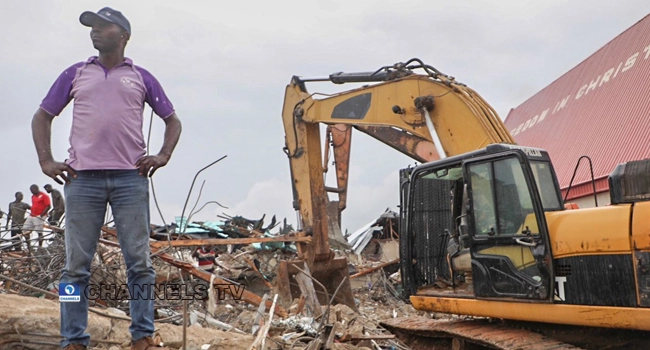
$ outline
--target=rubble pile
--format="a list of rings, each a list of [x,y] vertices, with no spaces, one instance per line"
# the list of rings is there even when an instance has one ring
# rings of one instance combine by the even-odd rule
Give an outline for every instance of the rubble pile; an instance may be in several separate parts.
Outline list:
[[[251,220],[236,216],[213,222],[189,222],[183,218],[168,226],[152,226],[151,254],[156,274],[156,283],[164,292],[179,285],[188,286],[188,290],[174,291],[155,301],[156,324],[167,346],[181,349],[184,321],[188,334],[185,345],[190,349],[408,349],[378,324],[383,319],[420,314],[399,298],[400,283],[392,247],[399,239],[393,223],[386,225],[389,236],[381,236],[385,230],[375,224],[371,238],[361,235],[365,245],[336,250],[336,255],[346,256],[351,263],[349,269],[358,313],[345,305],[323,305],[319,313],[306,306],[305,297],[296,298],[286,310],[277,302],[276,271],[280,262],[297,259],[296,242],[309,242],[311,238],[296,232],[286,222],[280,228],[274,217],[265,227],[263,219]],[[58,284],[65,261],[64,228],[49,227],[48,243],[42,248],[32,244],[17,251],[10,246],[0,246],[0,305],[8,317],[0,316],[0,334],[6,334],[11,343],[20,342],[24,348],[56,349],[58,344]],[[90,301],[89,329],[95,349],[121,349],[127,347],[129,318],[128,298],[99,298]],[[91,270],[91,284],[126,285],[126,267],[117,241],[115,228],[104,225]],[[215,251],[211,273],[201,268],[193,256],[198,247],[210,247]],[[207,287],[213,285],[204,298],[188,297],[188,291],[200,285]],[[395,220],[392,216],[385,214],[380,220]],[[19,312],[4,304],[23,309]],[[6,344],[0,341],[0,348]]]

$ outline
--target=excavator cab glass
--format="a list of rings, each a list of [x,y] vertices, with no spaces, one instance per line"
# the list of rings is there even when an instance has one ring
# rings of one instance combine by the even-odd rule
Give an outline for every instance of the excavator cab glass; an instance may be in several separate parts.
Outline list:
[[[472,199],[472,209],[475,226],[476,236],[512,235],[521,234],[525,231],[525,235],[538,235],[539,231],[533,217],[528,218],[528,225],[524,226],[527,216],[532,214],[534,216],[532,203],[526,182],[520,164],[516,158],[508,158],[493,162],[474,164],[469,167]]]
[[[543,206],[546,211],[557,210],[561,210],[560,200],[554,181],[551,164],[547,161],[536,161],[530,160],[530,164]]]
[[[545,225],[542,202],[536,184],[540,182],[534,175],[528,159],[518,151],[510,151],[500,155],[494,155],[465,162],[463,167],[468,183],[470,206],[469,218],[472,223],[473,231],[470,248],[474,289],[476,296],[485,297],[507,297],[531,299],[549,299],[551,273],[547,268],[549,259],[548,236],[540,231]]]

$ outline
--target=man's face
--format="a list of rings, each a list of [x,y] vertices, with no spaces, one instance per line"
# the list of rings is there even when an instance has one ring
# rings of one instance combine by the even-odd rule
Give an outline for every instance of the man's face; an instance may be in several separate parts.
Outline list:
[[[52,189],[52,187],[50,186],[44,186],[44,189],[48,192],[46,193],[51,193]]]
[[[125,34],[121,27],[116,24],[99,19],[98,19],[92,27],[90,35],[94,48],[101,52],[110,52],[114,51],[121,46],[124,39]]]
[[[20,193],[17,193],[15,197],[18,202],[22,201],[24,197],[23,198],[23,194],[19,192]]]

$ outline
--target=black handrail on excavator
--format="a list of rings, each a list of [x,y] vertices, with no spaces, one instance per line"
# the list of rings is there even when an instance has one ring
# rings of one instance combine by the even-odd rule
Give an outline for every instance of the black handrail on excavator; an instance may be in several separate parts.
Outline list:
[[[579,166],[582,159],[585,158],[589,161],[589,165],[591,174],[591,180],[592,184],[595,203],[595,207],[598,207],[597,198],[593,168],[592,161],[588,156],[584,155],[579,158],[575,168],[571,179],[565,195],[564,202],[566,203],[571,187]]]

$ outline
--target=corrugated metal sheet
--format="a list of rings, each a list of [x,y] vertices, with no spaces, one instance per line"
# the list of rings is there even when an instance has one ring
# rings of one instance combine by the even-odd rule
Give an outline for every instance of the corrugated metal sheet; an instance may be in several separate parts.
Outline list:
[[[568,197],[566,195],[568,184],[565,187],[561,192],[563,198],[567,197],[567,200],[589,196],[593,195],[594,191],[594,185],[596,189],[596,193],[607,192],[609,188],[608,179],[609,178],[605,177],[600,179],[595,180],[594,184],[589,180],[588,181],[578,185],[572,184]]]
[[[509,113],[505,123],[518,144],[543,148],[548,151],[554,164],[562,188],[567,188],[579,157],[585,155],[593,160],[595,179],[607,177],[618,163],[650,157],[650,15],[641,20],[575,67]],[[574,180],[574,186],[591,181],[588,163],[583,161]],[[605,190],[608,182],[600,180],[597,191]],[[570,196],[576,197],[572,188]],[[588,184],[583,191],[592,187]]]

